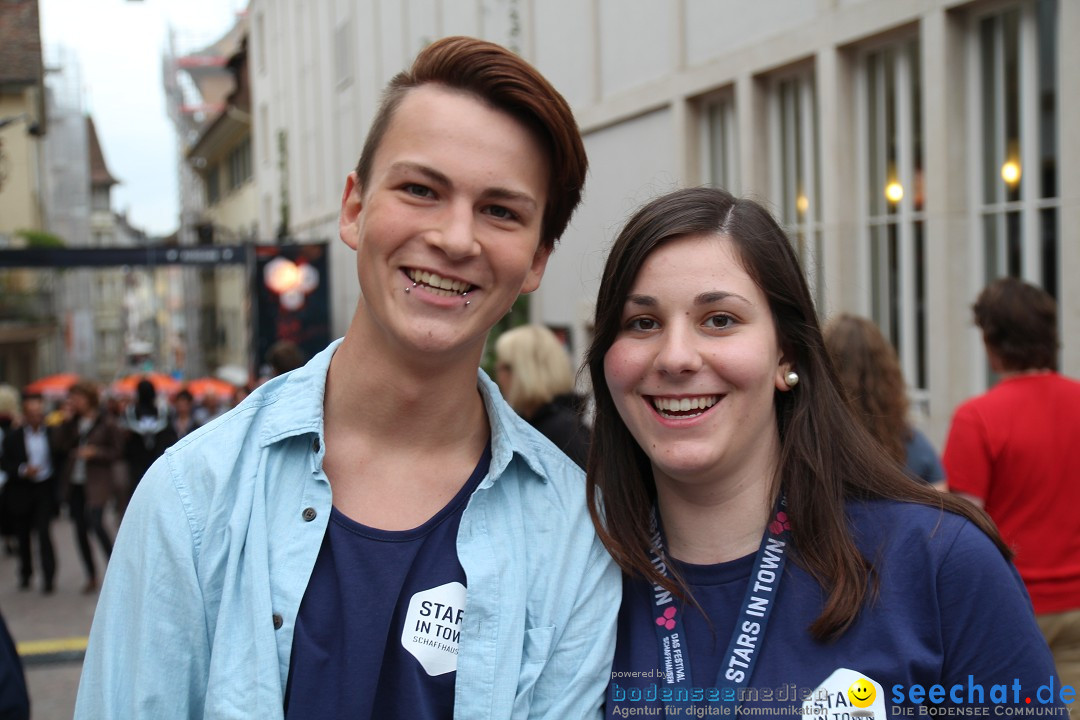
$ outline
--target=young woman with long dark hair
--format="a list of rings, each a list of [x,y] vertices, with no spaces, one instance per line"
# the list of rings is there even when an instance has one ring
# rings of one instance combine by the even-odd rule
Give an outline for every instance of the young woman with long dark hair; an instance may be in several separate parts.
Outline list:
[[[732,715],[736,706],[770,708],[777,714],[815,713],[832,717],[886,717],[890,706],[1025,705],[1025,698],[1060,709],[1058,686],[1036,698],[1037,687],[1053,682],[1053,665],[1005,546],[988,518],[973,506],[912,481],[852,415],[827,352],[800,264],[781,228],[760,205],[714,189],[687,189],[656,199],[640,210],[619,234],[605,267],[597,304],[594,340],[586,358],[597,402],[588,470],[590,510],[602,540],[625,574],[618,643],[607,707],[609,717],[625,716],[637,708],[688,701]]]

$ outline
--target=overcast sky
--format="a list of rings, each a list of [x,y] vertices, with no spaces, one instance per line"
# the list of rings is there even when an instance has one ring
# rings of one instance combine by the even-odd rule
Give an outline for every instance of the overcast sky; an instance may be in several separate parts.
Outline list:
[[[132,225],[155,236],[173,232],[178,226],[177,138],[166,112],[161,73],[161,56],[167,44],[169,24],[175,29],[180,48],[190,50],[213,42],[232,26],[237,12],[245,8],[248,0],[39,0],[41,32],[47,60],[57,56],[47,50],[63,45],[80,60],[83,81],[85,109],[92,114],[108,168],[120,182],[112,191],[113,208],[120,212],[127,211]]]

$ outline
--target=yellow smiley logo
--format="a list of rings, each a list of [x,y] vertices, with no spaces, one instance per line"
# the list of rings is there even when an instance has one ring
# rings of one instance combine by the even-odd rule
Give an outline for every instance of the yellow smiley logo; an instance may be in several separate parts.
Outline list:
[[[873,683],[864,678],[860,678],[848,688],[848,697],[852,704],[859,708],[867,708],[873,703],[876,697],[876,691]]]

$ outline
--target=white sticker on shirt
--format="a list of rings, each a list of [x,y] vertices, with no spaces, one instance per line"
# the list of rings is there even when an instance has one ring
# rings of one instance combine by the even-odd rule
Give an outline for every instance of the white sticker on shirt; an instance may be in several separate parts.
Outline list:
[[[803,716],[820,718],[824,720],[886,720],[885,692],[879,683],[857,671],[845,668],[839,668],[830,675],[812,694],[805,702],[803,708]]]
[[[461,627],[466,597],[466,587],[458,582],[452,582],[434,588],[416,593],[410,601],[401,636],[402,647],[417,659],[429,676],[437,676],[456,670]]]

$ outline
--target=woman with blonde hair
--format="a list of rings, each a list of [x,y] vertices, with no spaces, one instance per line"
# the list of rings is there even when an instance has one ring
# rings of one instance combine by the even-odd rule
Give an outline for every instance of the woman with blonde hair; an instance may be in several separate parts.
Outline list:
[[[909,405],[906,386],[895,350],[874,323],[865,317],[842,313],[831,320],[823,331],[826,348],[834,363],[851,408],[869,432],[885,449],[892,458],[905,467],[909,475],[944,490],[945,474],[937,453],[928,439],[908,421]]]
[[[582,419],[584,406],[583,399],[573,392],[574,380],[570,361],[565,348],[552,331],[541,325],[523,325],[503,333],[495,343],[496,369],[496,380],[507,402],[518,414],[541,432],[580,466],[584,468],[588,453],[589,431]]]

